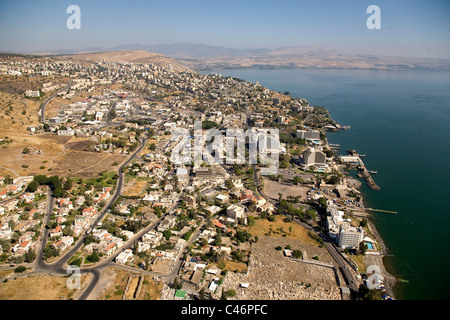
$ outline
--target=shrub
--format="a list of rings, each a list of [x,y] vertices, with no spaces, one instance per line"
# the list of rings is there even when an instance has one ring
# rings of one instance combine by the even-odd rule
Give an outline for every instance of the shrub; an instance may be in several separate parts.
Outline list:
[[[26,269],[27,268],[23,266],[19,266],[13,270],[15,271],[13,272],[17,273],[21,273],[25,271]]]

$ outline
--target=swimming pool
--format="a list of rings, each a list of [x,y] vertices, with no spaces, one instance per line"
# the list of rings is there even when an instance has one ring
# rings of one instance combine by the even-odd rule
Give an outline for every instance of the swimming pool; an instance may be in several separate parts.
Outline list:
[[[368,249],[371,250],[373,250],[374,249],[372,243],[370,242],[365,242],[365,244],[366,244]]]

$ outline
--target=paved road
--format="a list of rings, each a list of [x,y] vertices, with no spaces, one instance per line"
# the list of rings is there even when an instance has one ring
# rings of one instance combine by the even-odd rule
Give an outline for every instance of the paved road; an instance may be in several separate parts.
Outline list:
[[[299,224],[308,230],[317,234],[324,240],[324,247],[326,248],[337,264],[340,270],[345,282],[350,289],[356,292],[358,289],[358,283],[352,271],[350,270],[352,267],[342,255],[341,253],[332,242],[332,240],[326,235],[316,230],[309,225],[303,222],[296,218],[294,218],[293,221],[298,224]],[[259,176],[255,168],[254,174],[254,178],[256,182],[257,190],[261,196],[262,196],[268,201],[275,205],[278,203],[274,200],[266,196],[259,187]],[[291,218],[288,214],[287,217]]]
[[[45,108],[48,103],[49,102],[60,92],[66,90],[70,88],[72,84],[70,81],[64,88],[59,90],[45,100],[41,106],[41,123],[45,124]]]
[[[135,242],[139,240],[144,235],[155,228],[158,224],[178,206],[178,201],[184,193],[183,190],[176,201],[167,209],[166,214],[162,216],[140,231],[130,239],[113,254],[105,259],[104,259],[94,266],[87,268],[81,268],[81,273],[92,272],[94,277],[89,285],[80,297],[79,300],[83,300],[87,299],[99,281],[101,273],[105,268],[114,264],[114,259],[123,251],[134,246]],[[178,273],[182,260],[179,254],[176,259],[176,264],[170,273],[165,275],[158,273],[154,273],[136,268],[132,268],[134,272],[144,272],[156,276],[164,278],[170,282]],[[187,246],[195,239],[196,235],[193,234],[182,250],[183,254]],[[129,268],[129,267],[117,264],[117,266]],[[198,234],[200,228],[198,228],[196,234]]]
[[[47,207],[46,214],[44,218],[42,233],[39,242],[36,247],[37,256],[34,262],[30,265],[34,270],[25,274],[25,275],[39,273],[62,274],[68,274],[66,267],[67,263],[70,259],[79,249],[83,244],[87,234],[85,233],[78,240],[76,244],[56,261],[52,263],[46,263],[44,259],[44,249],[47,243],[49,229],[45,227],[48,223],[52,214],[55,201],[53,194],[48,186]],[[118,169],[118,177],[117,186],[114,194],[106,205],[99,213],[98,218],[91,224],[91,228],[95,227],[103,218],[109,208],[117,199],[120,195],[124,180],[122,169],[126,166],[141,152],[145,145],[146,139],[142,138],[141,141],[141,146],[132,153],[128,159]],[[117,255],[118,253],[108,259],[95,266],[87,268],[80,268],[81,273],[93,273],[93,279],[85,290],[81,297],[84,298],[88,296],[97,283],[103,270]],[[155,222],[146,229],[156,226]],[[122,248],[122,250],[128,246],[126,246]],[[129,243],[134,243],[134,241]]]

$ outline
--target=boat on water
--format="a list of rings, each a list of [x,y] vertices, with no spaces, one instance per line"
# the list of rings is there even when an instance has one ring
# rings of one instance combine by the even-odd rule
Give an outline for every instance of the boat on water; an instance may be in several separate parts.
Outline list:
[[[372,174],[377,174],[377,171],[375,170],[369,170],[368,172]]]

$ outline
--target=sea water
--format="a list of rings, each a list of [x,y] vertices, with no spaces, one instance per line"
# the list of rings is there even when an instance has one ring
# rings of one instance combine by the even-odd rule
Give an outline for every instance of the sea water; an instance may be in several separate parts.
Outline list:
[[[258,81],[261,85],[282,93],[288,91],[293,96],[307,99],[310,105],[319,105],[329,109],[332,118],[342,125],[349,125],[352,129],[327,134],[329,142],[340,144],[342,155],[349,148],[367,156],[363,160],[367,168],[379,172],[372,177],[382,190],[375,191],[368,188],[363,181],[361,189],[366,207],[395,211],[399,214],[372,212],[375,224],[389,251],[390,257],[385,258],[385,264],[389,271],[400,279],[394,290],[397,299],[448,299],[450,281],[447,275],[447,269],[450,265],[450,252],[447,248],[450,222],[450,129],[450,73],[425,71],[327,70],[293,69],[247,69],[237,70],[203,71],[204,75],[213,72],[254,82]]]

